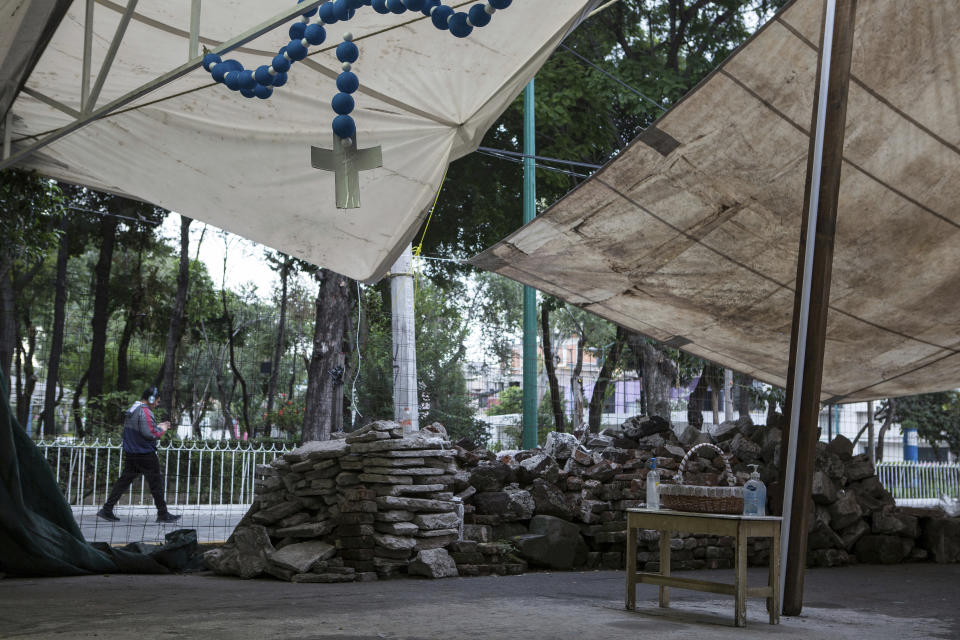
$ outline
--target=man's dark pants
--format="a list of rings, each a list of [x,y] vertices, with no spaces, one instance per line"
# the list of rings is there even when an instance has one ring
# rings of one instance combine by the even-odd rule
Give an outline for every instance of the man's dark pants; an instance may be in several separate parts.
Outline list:
[[[148,484],[159,514],[167,514],[167,507],[164,496],[163,475],[160,469],[159,459],[155,453],[136,454],[124,452],[124,467],[120,477],[112,489],[104,505],[104,509],[109,512],[138,475],[143,474]]]

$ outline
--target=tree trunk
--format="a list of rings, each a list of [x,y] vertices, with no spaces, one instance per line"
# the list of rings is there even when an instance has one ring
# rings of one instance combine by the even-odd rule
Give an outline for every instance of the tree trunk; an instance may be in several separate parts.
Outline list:
[[[627,339],[627,331],[618,326],[615,341],[604,361],[598,374],[598,378],[593,390],[589,405],[589,431],[597,434],[600,430],[603,406],[608,385],[612,381],[610,377],[618,366],[623,347]]]
[[[571,383],[573,386],[573,407],[571,425],[573,432],[581,427],[584,402],[584,397],[582,375],[582,371],[584,347],[584,338],[582,332],[578,334],[577,351],[575,366],[571,378]]]
[[[719,416],[719,404],[720,390],[715,385],[711,385],[711,406],[713,417],[713,424],[717,425],[720,423]]]
[[[223,351],[222,347],[219,355],[215,355],[205,330],[205,324],[201,318],[200,324],[202,335],[213,367],[213,371],[224,422],[221,426],[229,432],[232,431],[233,418],[230,409],[231,396],[228,392],[224,383],[222,370],[223,364]]]
[[[702,411],[703,401],[706,395],[707,386],[705,370],[701,374],[694,388],[688,397],[687,420],[689,424],[699,429],[703,427],[703,418]]]
[[[551,406],[554,419],[555,431],[564,432],[564,416],[562,399],[556,372],[556,363],[554,355],[554,349],[551,341],[550,324],[549,320],[550,310],[545,300],[541,307],[541,327],[543,356],[551,398]]]
[[[177,281],[177,289],[170,317],[165,345],[162,373],[162,381],[160,399],[160,413],[172,422],[179,423],[179,417],[174,415],[175,399],[175,375],[177,368],[177,348],[180,342],[185,306],[189,284],[189,229],[192,219],[181,214],[180,245],[179,267]]]
[[[80,398],[89,376],[89,369],[82,374],[82,375],[75,388],[71,405],[71,412],[74,422],[75,432],[75,436],[81,439],[85,437],[86,432],[82,418],[82,413],[80,409]]]
[[[342,347],[344,318],[349,312],[349,301],[348,278],[326,269],[321,269],[318,274],[320,281],[316,303],[316,315],[314,331],[313,349],[308,368],[308,383],[305,402],[304,424],[302,430],[302,441],[328,440],[339,415],[339,403],[336,398],[342,393],[341,385],[330,372],[339,364]]]
[[[138,321],[136,308],[131,308],[126,315],[124,326],[117,349],[117,378],[116,387],[117,391],[129,391],[128,358],[129,346]]]
[[[235,337],[236,331],[234,330],[233,317],[227,311],[226,299],[225,294],[222,297],[224,310],[227,320],[229,335],[229,358],[231,370],[233,374],[235,382],[239,382],[241,389],[241,414],[244,430],[248,433],[250,432],[249,409],[249,398],[246,381],[237,365],[235,355]]]
[[[738,417],[749,417],[751,401],[751,393],[753,378],[745,374],[735,373],[734,374],[734,383],[737,390],[736,397],[736,401]]]
[[[46,381],[45,397],[42,424],[51,434],[55,433],[55,409],[57,405],[56,393],[59,382],[59,370],[63,347],[65,320],[67,266],[69,257],[68,244],[66,232],[66,215],[61,220],[60,227],[62,233],[59,242],[56,271],[54,310],[54,316]]]
[[[100,222],[100,241],[99,256],[95,271],[95,285],[93,311],[91,322],[92,331],[90,357],[88,372],[88,409],[95,408],[101,409],[100,398],[104,389],[106,340],[109,315],[109,289],[110,273],[114,250],[117,226],[117,217],[103,215]],[[103,420],[99,410],[93,413],[95,423]],[[115,198],[115,202],[125,202],[124,198]],[[88,420],[92,417],[88,413]]]
[[[878,432],[875,445],[876,449],[875,462],[877,463],[882,462],[884,451],[884,438],[887,431],[891,426],[894,420],[896,412],[896,401],[891,398],[888,401],[887,411],[882,425]]]
[[[669,422],[671,418],[670,393],[677,372],[675,363],[669,358],[661,346],[653,343],[638,333],[630,333],[629,344],[634,353],[641,354],[643,390],[645,400],[647,415],[662,417]]]
[[[281,281],[281,288],[280,307],[276,340],[271,363],[271,369],[267,393],[267,404],[266,409],[267,413],[272,412],[274,404],[279,373],[279,367],[284,348],[286,312],[288,289],[288,278],[292,260],[288,255],[280,269]]]

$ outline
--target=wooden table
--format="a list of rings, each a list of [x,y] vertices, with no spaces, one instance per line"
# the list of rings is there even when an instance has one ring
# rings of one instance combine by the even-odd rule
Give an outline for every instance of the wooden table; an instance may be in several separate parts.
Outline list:
[[[746,626],[746,598],[751,597],[766,597],[770,624],[779,624],[779,566],[781,517],[762,517],[684,512],[667,510],[627,509],[626,609],[635,610],[637,583],[659,584],[659,607],[669,607],[669,586],[735,596],[735,626]],[[670,576],[670,531],[733,537],[735,542],[735,579],[733,584]],[[771,542],[768,585],[760,587],[747,587],[747,537],[771,537]],[[637,572],[637,532],[640,528],[659,531],[660,573]]]

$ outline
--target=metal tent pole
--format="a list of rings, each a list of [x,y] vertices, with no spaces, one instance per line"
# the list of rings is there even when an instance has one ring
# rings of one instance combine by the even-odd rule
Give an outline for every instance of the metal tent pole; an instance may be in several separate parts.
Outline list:
[[[536,290],[528,286],[524,286],[523,309],[523,375],[522,398],[522,449],[530,449],[537,446],[537,333]],[[534,80],[531,79],[524,91],[524,131],[523,150],[524,154],[523,191],[523,221],[526,225],[536,216],[535,152]]]
[[[783,615],[797,615],[801,613],[812,476],[816,443],[833,251],[842,158],[856,0],[827,0],[824,10],[823,30],[807,167],[807,180],[800,243],[803,259],[798,269],[791,343],[793,347],[788,375],[789,427],[785,468],[781,556],[781,593]]]

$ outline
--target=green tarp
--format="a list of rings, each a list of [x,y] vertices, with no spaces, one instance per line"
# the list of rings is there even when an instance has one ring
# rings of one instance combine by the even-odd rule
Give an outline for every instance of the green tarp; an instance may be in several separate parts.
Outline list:
[[[0,572],[22,576],[63,576],[96,573],[169,573],[166,568],[146,555],[113,549],[106,544],[86,543],[48,463],[12,414],[5,380],[0,379],[0,516]]]

